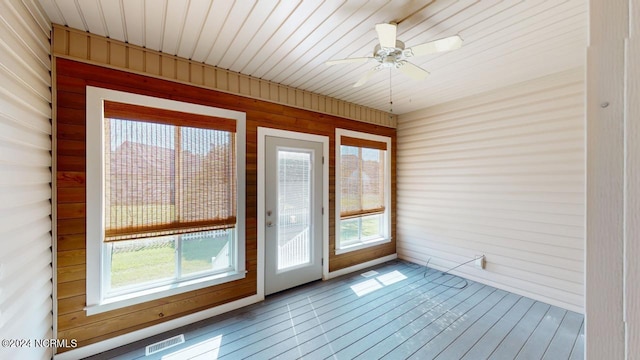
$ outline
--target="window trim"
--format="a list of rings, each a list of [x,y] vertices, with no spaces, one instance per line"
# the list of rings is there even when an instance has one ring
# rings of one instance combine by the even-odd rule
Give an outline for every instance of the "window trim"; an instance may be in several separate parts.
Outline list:
[[[335,132],[335,203],[335,253],[336,255],[359,250],[382,244],[391,242],[391,141],[390,137],[349,130],[337,128]],[[383,214],[384,224],[384,236],[379,239],[344,247],[341,244],[340,237],[341,205],[341,165],[340,167],[342,137],[347,137],[353,139],[362,139],[364,143],[371,141],[381,143],[386,143],[384,178],[384,204],[385,210]]]
[[[195,290],[244,278],[246,273],[245,264],[245,211],[246,201],[245,186],[246,140],[246,113],[208,106],[102,88],[87,85],[86,90],[86,267],[86,313],[91,315]],[[158,108],[194,114],[236,120],[236,165],[237,207],[235,239],[236,257],[236,271],[217,274],[198,279],[160,287],[152,290],[146,290],[108,299],[103,298],[102,290],[104,219],[104,115],[104,100],[127,104]]]

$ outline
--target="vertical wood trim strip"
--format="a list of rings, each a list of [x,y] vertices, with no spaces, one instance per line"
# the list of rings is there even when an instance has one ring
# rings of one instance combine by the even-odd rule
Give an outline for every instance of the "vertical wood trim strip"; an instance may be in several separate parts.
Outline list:
[[[624,288],[623,278],[624,266],[624,134],[625,39],[628,35],[628,1],[604,3],[592,0],[589,4],[590,22],[590,38],[587,55],[587,189],[586,244],[586,329],[586,359],[625,359]]]
[[[640,234],[640,182],[640,134],[640,106],[637,101],[640,97],[640,24],[636,19],[640,19],[640,1],[633,1],[633,6],[629,15],[630,23],[626,62],[627,66],[626,113],[625,126],[627,159],[625,164],[626,170],[626,227],[625,240],[626,246],[625,267],[626,271],[625,280],[626,298],[625,321],[627,325],[626,343],[627,357],[631,358],[633,354],[640,354],[640,294]]]

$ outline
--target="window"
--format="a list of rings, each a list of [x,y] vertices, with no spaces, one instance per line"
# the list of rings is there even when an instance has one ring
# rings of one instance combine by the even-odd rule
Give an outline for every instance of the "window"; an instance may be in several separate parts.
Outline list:
[[[337,201],[336,216],[339,220],[336,233],[336,253],[350,251],[390,241],[390,138],[386,137],[339,129],[336,132],[336,156],[337,160],[336,173],[336,195]]]
[[[244,144],[244,113],[108,90],[87,87],[87,164],[87,215],[87,312],[92,314],[201,288],[244,277],[243,215],[244,194],[238,184],[243,184]]]

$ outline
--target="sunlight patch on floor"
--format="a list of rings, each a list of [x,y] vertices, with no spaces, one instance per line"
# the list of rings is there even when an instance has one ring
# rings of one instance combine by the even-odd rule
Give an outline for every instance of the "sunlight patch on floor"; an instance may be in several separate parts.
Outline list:
[[[370,293],[383,288],[383,287],[399,282],[408,278],[400,272],[396,270],[379,276],[373,279],[369,279],[351,286],[352,291],[359,297],[363,296]]]
[[[383,285],[387,286],[400,281],[407,279],[407,277],[400,272],[396,270],[393,271],[377,277],[376,279],[382,283]]]

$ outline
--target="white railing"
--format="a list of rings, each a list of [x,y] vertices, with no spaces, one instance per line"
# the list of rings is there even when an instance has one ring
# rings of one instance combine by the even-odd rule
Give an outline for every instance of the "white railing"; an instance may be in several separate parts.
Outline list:
[[[181,235],[183,240],[193,240],[205,238],[224,236],[228,236],[228,230],[210,230],[208,231],[204,231],[192,233],[183,234]]]
[[[278,248],[278,269],[280,270],[310,262],[309,226],[307,226],[304,230],[283,245]]]

